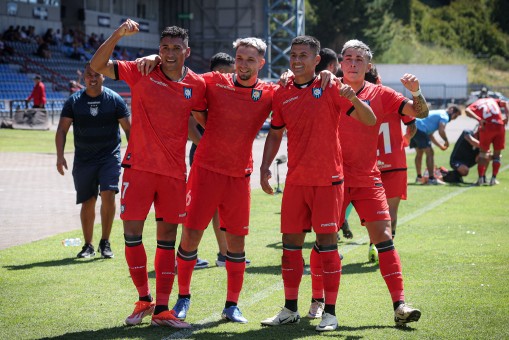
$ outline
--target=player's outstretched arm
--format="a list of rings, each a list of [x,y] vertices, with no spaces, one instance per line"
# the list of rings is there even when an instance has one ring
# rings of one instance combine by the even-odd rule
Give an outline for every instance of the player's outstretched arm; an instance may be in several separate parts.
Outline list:
[[[403,114],[414,117],[419,118],[426,118],[429,114],[429,109],[426,101],[424,97],[421,92],[420,87],[419,81],[415,75],[406,73],[400,80],[405,87],[411,92],[413,99],[411,102],[407,103],[403,109]]]
[[[198,145],[201,138],[201,135],[197,127],[198,122],[196,120],[193,115],[190,115],[190,116],[188,120],[188,136],[191,141],[196,145]]]
[[[262,163],[260,167],[260,183],[263,191],[268,194],[273,195],[274,193],[269,181],[272,176],[270,169],[272,163],[278,152],[285,129],[276,129],[270,128],[270,129],[265,142],[263,155],[262,159]]]
[[[113,52],[115,47],[122,37],[136,34],[139,30],[139,24],[131,19],[128,19],[118,27],[112,34],[98,49],[94,55],[91,60],[91,68],[95,71],[104,75],[110,78],[115,79],[115,75],[113,62],[109,59]]]

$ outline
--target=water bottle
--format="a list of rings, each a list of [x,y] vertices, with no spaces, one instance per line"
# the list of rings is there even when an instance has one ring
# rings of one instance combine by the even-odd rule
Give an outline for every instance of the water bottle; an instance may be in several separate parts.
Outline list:
[[[66,247],[71,246],[80,246],[81,244],[81,239],[79,238],[70,238],[62,240],[62,245]]]

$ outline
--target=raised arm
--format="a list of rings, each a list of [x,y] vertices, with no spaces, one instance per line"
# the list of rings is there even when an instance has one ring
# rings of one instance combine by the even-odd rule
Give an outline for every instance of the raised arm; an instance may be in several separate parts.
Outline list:
[[[266,138],[262,160],[262,163],[260,167],[260,183],[263,190],[265,193],[272,195],[274,194],[273,190],[270,184],[269,185],[269,180],[272,176],[270,169],[271,164],[276,156],[280,146],[283,136],[285,128],[277,129],[270,128],[269,132]]]
[[[97,50],[91,60],[90,65],[93,70],[106,76],[110,78],[115,79],[115,75],[113,62],[110,59],[115,47],[122,37],[136,34],[139,30],[139,24],[131,19],[128,19],[118,27],[111,35]]]
[[[403,114],[414,117],[419,118],[426,118],[429,114],[429,109],[426,101],[424,97],[421,92],[420,87],[419,81],[415,75],[409,74],[404,74],[400,80],[405,87],[411,92],[413,99],[406,104],[403,108]]]

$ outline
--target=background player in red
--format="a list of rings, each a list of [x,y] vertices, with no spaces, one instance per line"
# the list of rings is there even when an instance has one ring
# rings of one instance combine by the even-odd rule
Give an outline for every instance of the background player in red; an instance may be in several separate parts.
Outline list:
[[[385,281],[390,293],[394,309],[394,318],[397,325],[419,320],[421,314],[419,310],[409,307],[405,302],[401,261],[392,241],[391,224],[391,218],[381,178],[380,171],[377,166],[377,149],[380,126],[384,120],[385,115],[398,113],[414,117],[426,117],[428,113],[428,108],[425,100],[420,91],[418,78],[411,74],[405,74],[401,79],[402,84],[412,93],[413,101],[409,100],[401,94],[387,87],[380,85],[375,85],[365,81],[365,76],[371,67],[372,52],[367,45],[358,40],[350,40],[343,45],[341,68],[343,72],[343,82],[351,86],[361,100],[368,101],[377,118],[377,124],[371,127],[366,127],[351,117],[347,116],[342,117],[341,122],[340,136],[343,153],[345,180],[345,198],[343,204],[343,215],[348,204],[352,202],[361,220],[362,224],[366,226],[370,239],[377,249],[379,254],[380,272]]]
[[[481,91],[481,98],[468,106],[465,110],[466,114],[479,122],[479,134],[480,150],[478,166],[478,172],[479,178],[475,185],[482,185],[487,183],[485,175],[487,167],[489,163],[489,153],[491,145],[493,145],[492,164],[492,177],[489,184],[494,185],[498,184],[497,175],[501,165],[501,152],[505,146],[505,124],[507,124],[507,116],[505,120],[502,114],[501,107],[508,108],[507,102],[497,99],[487,97],[487,89],[483,88],[484,91]]]
[[[204,100],[205,86],[204,80],[185,66],[184,61],[190,54],[187,31],[176,26],[168,27],[161,33],[159,53],[162,63],[147,76],[143,76],[138,70],[135,62],[108,60],[119,40],[123,37],[135,34],[139,31],[138,24],[128,18],[99,48],[92,59],[91,65],[94,70],[114,79],[122,79],[129,84],[132,94],[132,121],[131,136],[123,162],[124,172],[121,191],[121,217],[124,223],[125,253],[131,276],[139,295],[139,299],[133,312],[124,322],[131,325],[140,323],[144,317],[153,313],[152,325],[189,329],[190,325],[177,319],[168,309],[168,302],[175,275],[175,242],[178,224],[183,222],[185,215],[185,194],[186,178],[185,147],[187,142],[189,113],[193,110],[206,110],[206,104]],[[154,204],[157,224],[157,247],[155,257],[156,291],[156,300],[154,304],[149,288],[146,253],[142,241],[144,222],[152,204]]]
[[[385,115],[381,123],[379,132],[377,156],[378,156],[378,164],[389,208],[391,220],[392,239],[396,234],[398,208],[399,210],[400,199],[407,200],[407,167],[405,147],[409,145],[411,139],[415,134],[417,129],[415,123],[415,118],[395,112],[394,113]],[[376,84],[381,84],[381,79],[374,65],[371,70],[366,75],[366,80]],[[402,123],[407,127],[404,136],[401,128]],[[378,257],[369,256],[371,261],[377,261]],[[369,254],[376,254],[376,247],[372,246],[373,250]]]
[[[331,331],[336,329],[338,324],[335,312],[335,306],[340,282],[341,262],[337,248],[337,232],[340,225],[340,208],[337,203],[342,202],[343,186],[342,156],[338,130],[341,115],[349,114],[364,124],[373,125],[377,121],[368,105],[357,98],[351,87],[338,82],[337,86],[322,90],[315,69],[320,60],[319,52],[321,43],[313,37],[307,36],[299,36],[292,40],[290,55],[290,67],[295,77],[288,86],[279,88],[274,95],[273,112],[271,127],[265,143],[263,159],[260,169],[260,182],[263,190],[270,195],[274,193],[268,181],[271,176],[270,167],[278,151],[285,129],[288,134],[288,171],[281,211],[281,229],[283,246],[282,273],[285,295],[285,305],[278,314],[261,322],[264,325],[273,326],[300,322],[300,316],[297,309],[299,288],[303,272],[302,249],[306,233],[314,229],[321,264],[323,268],[323,282],[325,294],[325,304],[323,318],[315,330],[322,331]]]

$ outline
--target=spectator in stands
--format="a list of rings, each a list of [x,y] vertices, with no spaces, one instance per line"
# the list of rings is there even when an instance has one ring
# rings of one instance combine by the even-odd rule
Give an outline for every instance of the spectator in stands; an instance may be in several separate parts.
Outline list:
[[[66,46],[72,47],[73,46],[74,38],[74,31],[71,29],[67,30],[65,29],[64,31],[63,44]]]
[[[130,61],[131,59],[131,55],[127,49],[127,48],[124,47],[121,52],[121,60]]]
[[[15,50],[6,43],[6,40],[3,35],[4,34],[0,34],[0,57],[2,57],[6,55],[13,55]]]
[[[87,42],[89,47],[95,50],[97,50],[97,48],[101,45],[98,42],[98,38],[96,34],[95,33],[91,33],[91,35],[89,37],[88,42]]]
[[[56,42],[53,30],[52,28],[48,28],[46,32],[43,37],[44,42],[51,45],[56,45]]]
[[[27,34],[28,42],[37,42],[37,38],[38,36],[35,32],[35,28],[34,26],[30,26],[29,25],[28,30],[26,34]]]
[[[36,53],[36,55],[42,58],[49,59],[51,58],[51,51],[48,44],[44,39],[39,36],[37,38],[38,47]]]
[[[60,46],[62,44],[63,40],[63,38],[62,33],[60,29],[57,29],[54,36],[56,44],[58,45],[56,46]]]
[[[25,100],[29,101],[33,100],[34,101],[33,108],[45,108],[46,100],[46,92],[44,83],[43,83],[40,75],[35,75],[34,78],[34,86],[32,92],[28,98]]]
[[[140,48],[137,53],[136,56],[136,58],[141,58],[145,56],[145,52],[143,48]]]
[[[7,30],[4,31],[3,36],[6,42],[7,41],[14,41],[15,39],[15,31],[14,26],[10,25]]]

